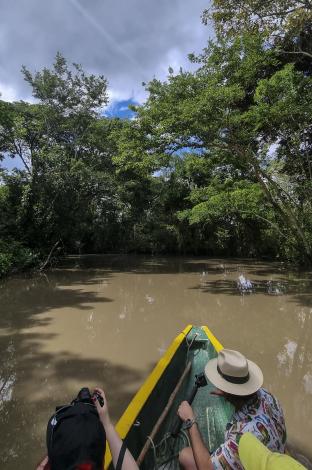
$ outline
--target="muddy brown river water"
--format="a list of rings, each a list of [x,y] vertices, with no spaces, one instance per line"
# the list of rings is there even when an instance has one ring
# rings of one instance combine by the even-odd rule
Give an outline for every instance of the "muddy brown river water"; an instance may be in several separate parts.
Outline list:
[[[64,262],[64,266],[41,275],[14,277],[0,283],[0,469],[15,470],[19,467],[31,470],[45,453],[45,432],[47,421],[56,406],[70,401],[82,386],[102,386],[107,392],[112,418],[116,421],[132,397],[164,352],[174,337],[188,324],[207,325],[225,347],[239,350],[262,367],[265,379],[265,387],[278,397],[284,408],[289,440],[297,449],[311,459],[312,455],[312,273],[294,270],[282,264],[237,260],[186,258],[130,257],[116,256],[73,257]]]

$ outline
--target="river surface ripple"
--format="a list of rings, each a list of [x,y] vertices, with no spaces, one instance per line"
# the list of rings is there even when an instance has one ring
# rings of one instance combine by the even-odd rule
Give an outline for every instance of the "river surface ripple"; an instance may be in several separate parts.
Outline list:
[[[243,260],[110,256],[71,257],[60,267],[42,275],[14,277],[0,283],[0,436],[0,468],[15,470],[17,465],[23,468],[33,468],[45,452],[45,430],[48,419],[57,405],[68,403],[82,386],[102,386],[107,392],[112,417],[116,421],[132,397],[164,352],[174,337],[188,324],[207,325],[225,347],[241,351],[263,369],[266,388],[275,394],[281,402],[285,412],[289,441],[306,456],[312,459],[312,273],[294,270],[282,264]]]

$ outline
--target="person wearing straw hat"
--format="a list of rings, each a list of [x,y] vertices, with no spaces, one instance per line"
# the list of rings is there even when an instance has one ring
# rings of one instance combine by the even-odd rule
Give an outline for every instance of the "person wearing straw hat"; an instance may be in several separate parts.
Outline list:
[[[227,425],[223,444],[211,454],[205,445],[200,434],[192,408],[186,401],[182,402],[178,410],[178,415],[185,423],[184,427],[188,430],[191,446],[183,449],[180,453],[179,458],[180,465],[186,470],[244,470],[240,459],[238,450],[239,440],[244,433],[249,432],[259,439],[266,447],[275,452],[284,453],[286,440],[286,428],[282,408],[274,396],[262,388],[263,376],[261,369],[253,362],[245,358],[240,352],[227,349],[219,351],[218,357],[209,361],[205,368],[206,378],[217,388],[212,394],[226,399],[233,405],[235,410],[231,422]]]

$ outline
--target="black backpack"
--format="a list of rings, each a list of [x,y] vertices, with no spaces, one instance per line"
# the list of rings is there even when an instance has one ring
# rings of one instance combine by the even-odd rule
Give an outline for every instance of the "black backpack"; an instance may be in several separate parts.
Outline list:
[[[103,469],[103,465],[106,445],[106,434],[95,407],[92,403],[74,400],[71,404],[58,408],[56,412],[50,419],[47,426],[47,445],[49,461],[52,470],[74,470],[80,464],[89,463],[94,470]]]

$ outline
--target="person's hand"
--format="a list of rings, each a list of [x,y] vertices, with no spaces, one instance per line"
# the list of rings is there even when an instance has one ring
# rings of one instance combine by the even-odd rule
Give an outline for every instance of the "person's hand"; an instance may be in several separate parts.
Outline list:
[[[94,403],[98,412],[101,421],[104,427],[110,423],[110,419],[108,410],[107,401],[105,394],[103,390],[99,388],[95,388],[94,391],[102,397],[104,401],[104,404],[102,408],[98,400],[94,397],[93,396]]]
[[[185,422],[187,419],[194,420],[195,418],[193,411],[191,407],[187,401],[183,401],[180,405],[177,412],[178,415],[183,422]]]

